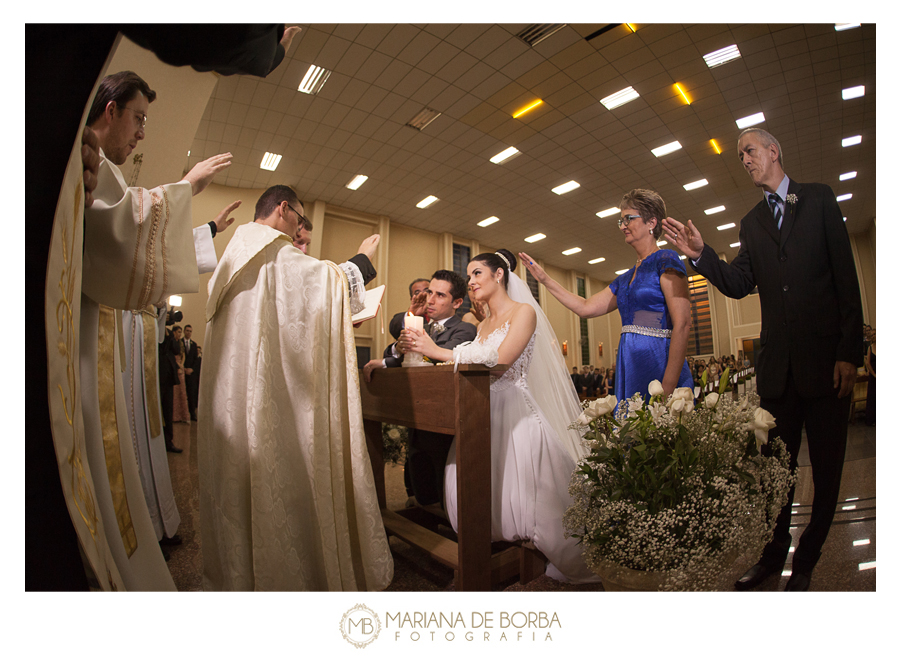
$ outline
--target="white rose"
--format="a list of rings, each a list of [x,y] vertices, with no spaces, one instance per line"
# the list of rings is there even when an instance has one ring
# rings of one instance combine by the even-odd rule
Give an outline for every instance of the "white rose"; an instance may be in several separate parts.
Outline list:
[[[664,394],[664,390],[662,385],[659,380],[654,380],[650,382],[648,390],[651,397],[653,397]]]
[[[587,426],[590,424],[591,418],[588,417],[584,411],[576,420],[576,424],[583,426]]]
[[[613,395],[609,395],[604,398],[598,398],[595,402],[597,403],[596,408],[598,415],[605,415],[614,411],[618,403],[617,398]]]
[[[716,406],[719,399],[719,394],[714,392],[709,394],[705,397],[704,402],[705,406],[710,409],[714,409]]]
[[[774,416],[764,409],[760,407],[755,409],[753,419],[749,424],[749,428],[754,430],[758,450],[762,444],[767,444],[769,430],[773,429],[776,425]]]
[[[672,399],[670,402],[670,407],[672,412],[676,414],[680,414],[685,410],[686,402],[682,399]]]
[[[661,418],[666,410],[666,406],[658,402],[654,402],[653,404],[649,406],[649,410],[653,419],[654,423],[658,425]]]
[[[399,430],[395,429],[389,429],[388,434],[389,438],[396,440],[400,438],[400,434]]]

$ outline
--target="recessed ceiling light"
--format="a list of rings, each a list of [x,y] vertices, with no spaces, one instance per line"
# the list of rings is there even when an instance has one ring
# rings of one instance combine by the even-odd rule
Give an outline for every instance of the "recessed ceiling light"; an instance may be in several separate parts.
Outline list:
[[[581,252],[583,250],[582,249],[578,247],[574,247],[563,251],[562,254],[565,255],[570,255]]]
[[[763,113],[759,112],[752,115],[747,116],[740,119],[736,120],[737,128],[742,129],[761,123],[765,121],[765,117]]]
[[[417,204],[417,208],[423,208],[427,207],[432,204],[438,200],[438,198],[430,194],[429,196],[425,198]]]
[[[854,546],[870,545],[870,539],[866,538],[867,539],[862,539],[853,541],[852,544]]]
[[[558,186],[551,190],[558,195],[561,195],[580,187],[580,184],[573,180]]]
[[[606,260],[604,257],[601,257],[588,261],[589,264],[596,264],[602,262]]]
[[[843,100],[847,100],[860,97],[865,94],[865,86],[863,85],[842,89],[842,96]]]
[[[835,31],[842,31],[852,29],[859,27],[862,24],[856,23],[835,23]]]
[[[683,188],[688,191],[696,189],[707,185],[708,183],[707,179],[704,178],[684,185],[683,184]]]
[[[282,155],[266,152],[261,162],[260,167],[265,170],[274,171],[277,167],[279,163],[282,158]]]
[[[615,272],[616,275],[620,275],[625,273],[629,271],[628,269],[623,269]]]
[[[705,214],[709,215],[724,211],[726,209],[724,205],[721,205],[716,207],[705,210]]]
[[[441,112],[426,107],[406,123],[407,126],[412,127],[420,131],[424,130],[428,125],[441,115]]]
[[[843,218],[844,223],[845,222],[847,221],[847,217],[845,215]]]
[[[311,64],[297,90],[305,94],[316,95],[324,85],[330,75],[331,71],[325,69]]]
[[[597,217],[603,218],[619,213],[621,209],[614,207],[596,213]]]
[[[852,193],[848,193],[837,197],[836,200],[839,202],[843,201],[848,200],[852,197]]]
[[[168,304],[171,306],[181,306],[183,300],[180,295],[171,295],[168,299]]]
[[[529,243],[533,243],[546,238],[546,235],[542,233],[538,233],[528,237],[524,240]]]
[[[495,216],[491,216],[477,223],[478,226],[482,227],[486,227],[499,221],[499,218]]]
[[[734,242],[736,243],[731,243],[730,246],[731,247],[733,248],[740,247],[741,242]]]
[[[734,44],[707,54],[703,56],[709,68],[720,66],[742,56],[737,46]]]
[[[519,153],[518,149],[514,147],[510,147],[497,154],[490,159],[491,163],[499,164],[515,155]]]
[[[876,568],[876,561],[872,561],[870,562],[858,563],[858,570],[862,571],[863,570],[873,569]]]
[[[656,157],[660,157],[669,153],[673,152],[682,148],[681,144],[677,141],[672,142],[651,150]]]
[[[364,175],[358,175],[346,185],[347,189],[356,190],[364,183],[365,183],[368,177]]]
[[[533,47],[559,30],[563,28],[566,24],[531,24],[517,34],[516,36],[524,41],[529,45]]]
[[[721,154],[722,153],[721,149],[717,143],[715,139],[710,139],[710,142],[714,149],[717,154]]]
[[[639,94],[630,86],[602,99],[600,102],[609,110],[616,108],[638,98]]]
[[[736,227],[736,224],[732,222],[733,223],[728,223],[717,227],[717,230],[725,230]]]
[[[691,101],[683,88],[679,83],[675,83],[674,85],[676,89],[682,97],[687,104],[690,105]]]
[[[669,243],[665,240],[660,240],[656,242],[657,246],[661,247]]]
[[[544,102],[540,99],[536,100],[512,115],[512,118],[518,118],[526,113],[542,104]]]
[[[853,145],[860,144],[861,142],[861,135],[854,136],[842,139],[842,147],[845,147]]]
[[[685,255],[681,255],[680,254],[679,259],[684,260],[687,258]]]
[[[852,179],[856,177],[858,172],[854,171],[850,171],[840,175],[839,180],[842,181]]]

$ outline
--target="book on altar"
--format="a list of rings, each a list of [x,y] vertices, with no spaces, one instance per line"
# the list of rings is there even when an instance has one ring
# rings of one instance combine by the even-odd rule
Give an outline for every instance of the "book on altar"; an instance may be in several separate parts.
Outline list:
[[[353,315],[351,319],[354,325],[373,318],[377,315],[385,290],[385,284],[366,291],[365,300],[365,305],[364,309]]]

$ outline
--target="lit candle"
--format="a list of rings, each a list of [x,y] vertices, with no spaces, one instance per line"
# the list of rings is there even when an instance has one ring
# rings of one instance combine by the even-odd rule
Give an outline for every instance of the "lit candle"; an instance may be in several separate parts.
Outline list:
[[[424,318],[420,316],[417,316],[410,313],[407,313],[405,317],[405,328],[410,329],[416,329],[420,331],[424,331]]]

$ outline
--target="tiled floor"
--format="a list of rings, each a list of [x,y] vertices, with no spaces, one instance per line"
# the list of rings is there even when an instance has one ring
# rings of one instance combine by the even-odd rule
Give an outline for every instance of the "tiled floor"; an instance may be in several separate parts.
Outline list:
[[[876,533],[875,428],[864,426],[861,417],[850,426],[841,490],[841,501],[821,558],[812,578],[811,591],[876,591]],[[180,454],[168,454],[175,495],[182,521],[178,531],[184,541],[182,545],[168,549],[171,557],[168,564],[177,588],[182,591],[197,591],[201,589],[202,564],[198,517],[198,476],[196,446],[196,424],[176,423],[174,443],[185,450]],[[390,543],[395,561],[395,575],[388,591],[449,591],[453,589],[453,571],[431,560],[420,551],[392,537]],[[795,497],[796,519],[792,532],[796,541],[808,519],[813,491],[805,438],[800,457],[800,479]],[[560,583],[542,575],[524,587],[512,580],[496,588],[511,591],[604,591],[601,585],[575,585]],[[388,465],[386,469],[386,489],[389,509],[401,509],[406,501],[402,467]],[[720,580],[719,590],[731,591],[733,583],[756,559],[748,556],[735,564]],[[771,578],[757,589],[771,591],[783,589],[790,572],[790,558],[780,579]]]

